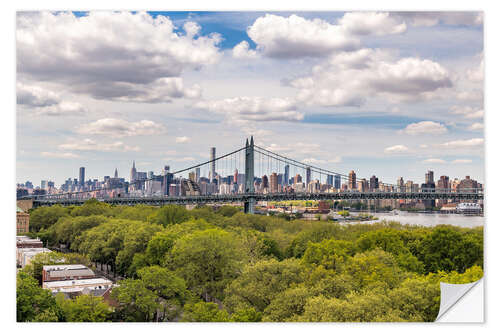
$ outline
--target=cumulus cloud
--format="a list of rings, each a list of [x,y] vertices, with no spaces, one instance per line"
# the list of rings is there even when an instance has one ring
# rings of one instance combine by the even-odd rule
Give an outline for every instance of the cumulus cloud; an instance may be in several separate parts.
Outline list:
[[[451,113],[455,114],[460,115],[467,119],[474,119],[483,118],[484,116],[484,110],[482,110],[476,107],[466,106],[452,106],[451,109]]]
[[[194,104],[193,107],[224,115],[228,120],[259,121],[299,121],[303,119],[304,115],[296,110],[297,108],[296,103],[293,99],[285,98],[241,97],[229,98],[221,100],[207,101],[201,101]]]
[[[441,147],[448,148],[477,148],[483,146],[484,142],[484,138],[472,138],[474,139],[452,141],[441,144],[440,145]]]
[[[232,54],[234,58],[243,59],[253,59],[258,58],[259,55],[258,55],[256,50],[253,50],[249,49],[249,43],[246,41],[242,41],[233,48],[232,53]]]
[[[481,55],[481,60],[479,65],[477,68],[470,70],[467,71],[467,78],[472,81],[475,82],[482,82],[484,79],[484,60],[482,56]]]
[[[374,35],[381,36],[379,35],[399,34],[406,31],[406,24],[402,22],[388,13],[378,12],[351,12],[345,14],[339,21],[340,25],[351,34],[358,35]]]
[[[166,133],[166,128],[162,125],[149,120],[143,120],[136,122],[129,122],[124,120],[111,118],[104,118],[91,123],[84,124],[76,131],[83,134],[100,135],[115,137],[139,136],[142,135],[157,135]]]
[[[482,123],[474,123],[472,124],[467,128],[472,131],[483,130],[484,128],[484,124]]]
[[[428,27],[438,25],[436,24],[455,25],[461,25],[470,26],[481,25],[483,22],[483,12],[469,12],[447,11],[437,12],[421,11],[419,12],[392,12],[391,16],[403,19],[411,25],[416,26],[424,26]]]
[[[63,101],[59,94],[44,88],[34,85],[23,84],[22,82],[18,82],[16,86],[17,101],[17,105],[27,108],[33,111],[38,115],[60,116],[63,115],[84,115],[88,110],[79,103],[75,102]]]
[[[409,148],[403,145],[393,145],[395,146],[391,146],[384,149],[384,152],[389,154],[396,153],[404,153],[409,151]]]
[[[24,105],[30,107],[46,107],[58,104],[61,102],[60,96],[53,92],[43,88],[36,86],[32,86],[28,85],[18,82],[16,86],[17,94],[17,105]]]
[[[183,137],[176,137],[175,142],[178,143],[186,143],[190,142],[190,138],[186,136],[181,136]]]
[[[307,19],[294,14],[287,17],[271,14],[257,18],[247,30],[247,34],[257,45],[257,51],[248,50],[248,43],[242,42],[233,49],[233,56],[254,57],[259,53],[269,57],[276,58],[324,57],[335,52],[358,49],[361,44],[358,36],[369,35],[383,35],[403,33],[406,29],[406,24],[399,19],[391,16],[387,13],[375,12],[352,12],[346,14],[335,24],[319,19]]]
[[[184,33],[176,31],[173,22],[168,18],[160,15],[155,18],[144,12],[135,13],[127,12],[93,11],[82,17],[77,17],[71,12],[38,12],[30,13],[22,12],[17,15],[17,29],[16,33],[17,47],[17,73],[36,81],[48,81],[62,84],[73,92],[87,94],[98,99],[109,99],[131,101],[156,102],[192,94],[179,88],[179,76],[187,69],[195,69],[217,62],[220,56],[218,45],[222,38],[217,33],[206,36],[199,35],[200,27],[195,23],[189,22],[184,25]],[[148,94],[153,88],[152,97]],[[162,95],[166,97],[157,98]]]
[[[69,152],[40,152],[41,156],[46,157],[52,158],[69,159],[80,158],[80,156],[76,154]]]
[[[429,158],[431,159],[427,159],[423,161],[423,163],[430,164],[443,164],[447,162],[441,159],[433,158]]]
[[[403,58],[396,61],[388,52],[377,50],[363,49],[358,51],[341,53],[314,67],[310,75],[282,81],[286,84],[299,89],[297,96],[298,101],[324,106],[360,106],[365,103],[367,96],[377,96],[384,97],[394,102],[424,100],[435,97],[436,90],[452,87],[451,77],[448,71],[438,63],[426,59],[412,58]]]
[[[443,134],[447,132],[447,128],[442,124],[437,122],[429,121],[424,121],[410,124],[403,130],[401,132],[411,135],[428,134]]]
[[[453,164],[467,164],[472,163],[472,160],[468,159],[457,159],[450,162]]]
[[[111,143],[105,143],[97,142],[93,140],[89,139],[78,140],[80,141],[75,140],[72,142],[59,145],[58,148],[62,150],[90,151],[99,151],[104,152],[115,151],[122,152],[135,151],[139,151],[139,148],[136,146],[129,146],[120,141],[115,142]]]
[[[303,159],[302,162],[303,163],[311,165],[324,164],[336,163],[340,163],[342,160],[341,156],[337,156],[337,157],[330,159],[317,159],[313,157]]]
[[[347,34],[341,26],[332,24],[320,19],[309,20],[296,15],[285,17],[272,14],[266,14],[265,16],[257,18],[253,24],[247,30],[247,34],[257,45],[257,49],[266,56],[277,58],[297,58],[309,56],[314,57],[322,57],[334,51],[351,50],[359,47],[359,40],[355,37]]]

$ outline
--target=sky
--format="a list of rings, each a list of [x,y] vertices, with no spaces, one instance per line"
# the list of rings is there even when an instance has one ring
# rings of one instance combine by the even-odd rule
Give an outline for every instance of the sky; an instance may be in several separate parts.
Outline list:
[[[101,179],[118,169],[119,176],[128,179],[134,159],[138,170],[159,173],[165,164],[176,170],[208,160],[210,147],[216,146],[218,155],[242,147],[247,137],[253,134],[257,145],[297,160],[344,174],[354,169],[360,179],[376,175],[382,182],[395,183],[398,177],[423,183],[425,171],[433,170],[435,175],[462,179],[467,175],[484,183],[483,83],[484,75],[482,12],[124,12],[94,11],[90,12],[18,12],[16,20],[17,94],[17,183],[31,181],[38,186],[41,180],[53,180],[58,187],[66,178],[77,178],[79,166],[86,167],[86,178]]]

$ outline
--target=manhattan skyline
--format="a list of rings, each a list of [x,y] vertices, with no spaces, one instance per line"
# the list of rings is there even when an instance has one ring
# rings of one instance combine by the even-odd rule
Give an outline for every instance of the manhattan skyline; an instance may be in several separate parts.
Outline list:
[[[393,184],[399,176],[420,181],[425,171],[431,169],[437,174],[460,178],[468,175],[484,183],[483,94],[483,29],[481,12],[454,13],[282,12],[209,12],[141,13],[117,12],[61,13],[19,12],[17,16],[17,182],[51,180],[61,185],[68,177],[77,177],[79,167],[86,166],[86,179],[102,178],[117,169],[122,177],[127,175],[134,159],[138,170],[160,172],[165,164],[174,170],[208,160],[210,147],[217,147],[218,156],[242,145],[244,137],[254,134],[257,144],[300,161],[345,174],[354,169],[360,176],[368,178],[373,175]]]

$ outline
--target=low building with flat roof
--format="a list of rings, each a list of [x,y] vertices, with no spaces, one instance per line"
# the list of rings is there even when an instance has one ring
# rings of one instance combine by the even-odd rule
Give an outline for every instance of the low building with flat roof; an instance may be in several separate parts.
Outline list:
[[[24,268],[25,266],[30,264],[33,257],[40,253],[51,252],[53,252],[52,251],[46,248],[17,248],[16,251],[16,263],[18,267]]]
[[[47,265],[43,266],[42,273],[42,281],[45,282],[56,281],[85,279],[94,278],[95,274],[92,270],[85,266],[80,264],[74,264],[70,265],[64,264],[59,265]]]
[[[43,247],[43,243],[40,239],[36,238],[37,239],[33,239],[27,236],[16,236],[16,247],[19,248],[41,248]]]
[[[66,298],[70,298],[75,297],[79,295],[83,295],[102,296],[110,290],[113,285],[112,281],[105,278],[99,277],[94,278],[86,279],[71,280],[51,281],[43,282],[42,288],[47,289],[51,291],[54,296],[58,293],[63,293]]]

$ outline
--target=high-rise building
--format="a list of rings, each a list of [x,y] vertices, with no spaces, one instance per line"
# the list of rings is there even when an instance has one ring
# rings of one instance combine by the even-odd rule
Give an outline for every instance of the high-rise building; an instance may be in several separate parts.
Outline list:
[[[238,183],[238,171],[239,170],[235,169],[234,174],[233,182],[236,183]]]
[[[133,183],[136,179],[137,181],[137,171],[135,165],[135,161],[134,159],[133,164],[130,174],[130,183]]]
[[[333,186],[333,175],[327,175],[327,182],[326,180],[327,185]]]
[[[196,182],[199,182],[200,180],[200,169],[198,166],[195,170],[196,178]]]
[[[294,184],[301,183],[302,183],[302,178],[300,174],[296,174],[294,177],[294,182],[293,182]]]
[[[289,183],[289,171],[290,167],[287,163],[287,165],[285,165],[284,172],[283,184],[286,185],[290,184]]]
[[[114,178],[118,178],[118,174],[117,167],[116,169],[115,167]]]
[[[40,188],[42,189],[46,189],[47,187],[47,180],[41,180],[41,184]]]
[[[357,189],[356,176],[356,172],[355,174],[354,170],[351,170],[349,174],[348,189],[353,190],[353,189]]]
[[[379,187],[379,181],[378,179],[374,174],[370,179],[369,187],[370,191],[374,191],[378,189]]]
[[[270,176],[270,192],[278,192],[278,178],[276,173],[274,171]]]
[[[210,174],[210,179],[212,183],[215,178],[216,174],[215,173],[215,165],[216,151],[216,147],[211,147],[210,150],[210,159],[212,162],[211,161]]]
[[[79,172],[79,185],[82,186],[84,185],[85,179],[85,169],[84,167],[80,167]]]
[[[449,177],[444,175],[443,176],[442,175],[438,181],[437,188],[440,190],[438,191],[444,192],[448,191],[449,188],[450,190],[450,186]]]
[[[425,183],[428,184],[434,184],[434,175],[433,171],[429,170],[428,171],[425,175]]]
[[[306,169],[306,187],[311,181],[311,169],[312,168],[308,167]]]
[[[264,189],[269,187],[269,183],[267,175],[263,175],[262,180],[262,188]]]
[[[334,188],[336,189],[340,189],[341,187],[341,176],[339,175],[335,175],[334,178]]]
[[[154,177],[154,172],[153,171],[149,171],[148,174],[148,179],[153,179]]]
[[[196,182],[196,174],[195,172],[191,172],[188,174],[189,180],[191,180],[192,182]]]
[[[400,192],[405,192],[405,188],[406,189],[403,177],[399,177],[397,180],[397,191]]]
[[[163,171],[163,175],[165,176],[169,173],[170,169],[170,166],[166,165],[165,164]]]
[[[359,182],[359,185],[358,190],[361,192],[366,192],[368,190],[369,186],[369,185],[368,181],[364,178]]]

